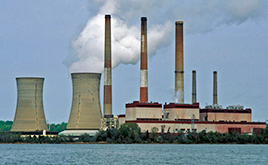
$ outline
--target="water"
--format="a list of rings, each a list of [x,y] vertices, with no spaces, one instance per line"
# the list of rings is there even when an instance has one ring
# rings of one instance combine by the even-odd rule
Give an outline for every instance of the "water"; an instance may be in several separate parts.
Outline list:
[[[128,145],[122,144],[0,144],[0,164],[28,164],[76,164],[119,164],[117,165],[126,164],[268,164],[268,145],[202,145],[204,144],[196,145],[186,145],[164,144],[132,144]]]

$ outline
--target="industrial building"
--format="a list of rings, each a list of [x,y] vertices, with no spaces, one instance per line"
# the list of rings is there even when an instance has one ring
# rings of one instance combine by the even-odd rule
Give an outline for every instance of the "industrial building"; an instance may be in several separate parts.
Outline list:
[[[152,128],[157,128],[158,133],[163,132],[177,133],[198,132],[205,130],[206,132],[215,131],[222,133],[234,131],[241,133],[252,134],[256,128],[257,129],[266,128],[266,122],[252,122],[251,115],[252,117],[252,109],[243,109],[243,106],[229,106],[223,109],[221,105],[218,105],[217,88],[217,71],[213,71],[213,105],[207,106],[203,109],[200,107],[196,97],[196,71],[192,70],[192,104],[184,104],[184,78],[183,55],[183,21],[176,21],[175,26],[176,31],[175,38],[175,98],[175,103],[164,104],[143,102],[142,100],[131,103],[127,103],[125,106],[125,110],[126,114],[117,116],[119,117],[119,125],[130,122],[138,124],[142,132],[150,131],[151,133]],[[144,44],[141,49],[141,54],[145,48],[147,50],[146,46],[143,50]],[[141,75],[141,84],[144,79]],[[176,97],[178,93],[180,97]],[[141,58],[141,64],[143,59]],[[142,67],[141,72],[142,74]]]
[[[72,102],[67,129],[59,134],[66,135],[78,136],[86,133],[93,136],[101,129],[117,128],[124,123],[132,122],[137,123],[143,132],[150,131],[155,127],[158,128],[159,133],[163,131],[166,132],[176,133],[180,132],[185,133],[193,131],[217,131],[221,133],[236,131],[249,134],[254,132],[254,129],[266,128],[266,122],[252,122],[252,109],[246,109],[242,106],[229,106],[225,108],[218,104],[217,83],[217,71],[213,71],[213,104],[201,109],[197,101],[196,82],[196,70],[192,70],[192,104],[188,104],[184,103],[184,89],[183,34],[183,21],[175,21],[175,98],[174,103],[167,103],[163,104],[156,102],[148,102],[148,81],[147,50],[147,17],[141,17],[141,34],[140,57],[140,100],[125,104],[125,114],[114,116],[112,112],[112,69],[111,62],[112,56],[111,49],[111,15],[105,15],[104,76],[103,116],[100,104],[100,85],[101,73],[71,73],[73,89]],[[15,117],[11,131],[18,132],[29,132],[48,131],[48,129],[44,113],[43,104],[43,84],[44,78],[17,78],[18,97]]]

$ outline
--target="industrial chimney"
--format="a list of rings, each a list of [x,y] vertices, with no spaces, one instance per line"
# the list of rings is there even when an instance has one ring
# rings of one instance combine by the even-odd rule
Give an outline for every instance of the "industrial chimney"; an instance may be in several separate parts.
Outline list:
[[[86,130],[95,130],[96,133],[100,128],[101,126],[101,117],[100,96],[99,92],[100,88],[100,82],[101,74],[99,73],[73,73],[71,74],[72,78],[73,90],[72,105],[68,123],[66,131],[72,132],[72,130],[85,130],[83,133],[87,133]]]
[[[176,21],[175,26],[176,24],[176,28],[175,45],[175,96],[177,97],[178,101],[178,103],[184,103],[184,78],[183,61],[183,22],[181,21]]]
[[[140,68],[140,102],[148,102],[148,80],[147,63],[147,18],[145,17],[141,17],[141,45]]]
[[[217,97],[217,71],[214,71],[213,74],[213,105],[217,105],[218,104]]]
[[[11,130],[12,131],[16,132],[20,132],[39,131],[44,130],[48,131],[48,129],[45,117],[43,106],[43,86],[44,78],[16,78],[17,86],[17,104],[16,111],[13,124]]]
[[[105,15],[105,48],[104,67],[104,99],[103,103],[104,113],[104,118],[111,118],[113,117],[112,112],[112,83],[111,76],[112,78],[111,67],[111,20],[111,16],[109,15]]]
[[[193,104],[196,103],[196,72],[194,69],[192,72],[192,102]]]

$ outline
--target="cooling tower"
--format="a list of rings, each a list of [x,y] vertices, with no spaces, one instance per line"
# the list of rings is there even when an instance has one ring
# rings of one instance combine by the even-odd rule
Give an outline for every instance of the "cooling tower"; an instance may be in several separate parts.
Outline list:
[[[217,71],[214,71],[213,74],[213,105],[217,105],[218,104],[217,97]]]
[[[141,48],[140,65],[140,102],[148,102],[148,80],[147,63],[147,19],[146,17],[142,17],[141,20]]]
[[[196,72],[194,69],[192,72],[192,102],[193,104],[196,103]]]
[[[112,78],[111,67],[111,20],[110,22],[111,16],[109,15],[105,15],[105,45],[104,70],[104,99],[103,104],[104,114],[104,118],[109,118],[113,117],[112,112],[112,83],[111,76]]]
[[[177,96],[178,102],[179,103],[184,103],[184,76],[183,59],[183,22],[181,21],[176,21],[175,26],[176,24],[176,28],[175,45],[175,95]]]
[[[43,86],[44,78],[16,78],[17,86],[17,104],[15,116],[11,131],[19,132],[23,132],[38,131],[44,130],[48,131],[48,128],[46,122],[43,106]]]
[[[100,129],[101,125],[101,116],[100,97],[99,93],[100,87],[100,82],[101,74],[97,73],[73,73],[71,74],[72,78],[73,90],[72,105],[68,123],[67,128],[67,130],[96,130]]]

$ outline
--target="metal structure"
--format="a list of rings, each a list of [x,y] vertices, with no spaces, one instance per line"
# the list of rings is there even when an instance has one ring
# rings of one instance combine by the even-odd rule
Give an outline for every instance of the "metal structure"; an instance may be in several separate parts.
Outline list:
[[[104,114],[104,118],[111,118],[113,117],[112,112],[112,81],[111,62],[111,16],[109,15],[105,15],[105,48],[104,67],[104,99],[103,104]]]
[[[184,103],[184,74],[183,57],[183,22],[181,21],[176,21],[175,26],[176,24],[176,28],[175,45],[175,93],[179,92],[180,93],[180,97],[179,98],[178,103]]]
[[[213,74],[213,105],[217,105],[218,104],[217,91],[217,71],[214,71]]]
[[[148,102],[148,75],[147,58],[147,18],[145,17],[141,17],[141,46],[140,63],[140,102]]]
[[[197,99],[196,98],[196,72],[194,69],[192,72],[192,102],[193,104],[196,103]]]
[[[17,86],[17,102],[16,111],[13,124],[11,130],[11,131],[20,132],[28,132],[45,130],[48,131],[48,129],[45,117],[43,105],[43,88],[44,78],[16,78]]]
[[[67,130],[96,130],[100,129],[101,125],[101,117],[100,96],[99,92],[100,90],[100,82],[101,74],[99,73],[73,73],[71,74],[72,78],[73,90],[72,105],[68,123],[67,128]]]

